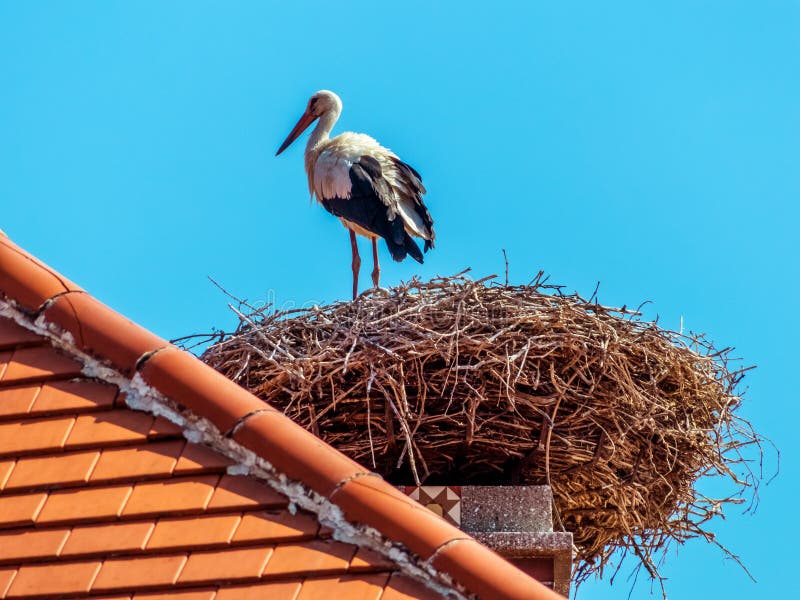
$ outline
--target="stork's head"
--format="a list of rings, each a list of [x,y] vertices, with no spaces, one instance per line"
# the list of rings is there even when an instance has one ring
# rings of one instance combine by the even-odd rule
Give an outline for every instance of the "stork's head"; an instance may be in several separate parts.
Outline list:
[[[276,154],[276,156],[280,154],[312,124],[317,119],[327,115],[332,115],[336,120],[341,112],[342,104],[340,99],[334,92],[327,90],[320,90],[312,95],[307,104],[305,111],[290,133],[281,145]]]

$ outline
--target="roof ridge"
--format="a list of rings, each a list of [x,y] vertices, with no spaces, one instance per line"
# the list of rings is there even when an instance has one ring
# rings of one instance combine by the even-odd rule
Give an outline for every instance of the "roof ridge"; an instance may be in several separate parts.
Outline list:
[[[167,418],[180,426],[188,440],[203,442],[238,462],[229,472],[260,478],[289,497],[294,504],[317,514],[322,524],[331,524],[344,541],[364,545],[387,556],[406,572],[442,593],[452,593],[451,579],[479,596],[500,599],[551,599],[562,598],[383,480],[350,459],[187,352],[176,347],[114,311],[6,238],[0,235],[0,292],[9,302],[0,301],[0,313],[43,336],[81,361],[84,373],[119,386],[129,407]]]

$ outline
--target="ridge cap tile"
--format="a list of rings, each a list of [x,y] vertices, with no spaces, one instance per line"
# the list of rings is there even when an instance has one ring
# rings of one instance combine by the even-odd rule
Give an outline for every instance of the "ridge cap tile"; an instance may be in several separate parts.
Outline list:
[[[267,459],[276,469],[292,479],[302,482],[321,495],[328,497],[342,481],[370,472],[320,439],[296,424],[282,413],[269,411],[256,414],[246,420],[233,436],[234,440]]]
[[[268,408],[268,405],[237,384],[211,368],[189,352],[170,346],[153,355],[141,368],[140,373],[145,382],[154,387],[164,395],[195,413],[210,420],[222,434],[228,432],[242,416],[257,410]]]
[[[43,303],[58,294],[70,291],[81,291],[79,287],[34,257],[12,242],[8,237],[0,236],[0,293],[12,300],[29,312],[36,312]]]
[[[373,527],[388,538],[402,543],[425,561],[440,547],[450,541],[467,535],[381,479],[370,477],[360,477],[347,482],[335,491],[330,500],[342,509],[347,519]]]
[[[72,335],[78,348],[91,355],[109,362],[124,374],[129,376],[133,374],[138,360],[143,355],[169,346],[168,342],[123,316],[87,293],[70,291],[59,296],[45,307],[43,314],[45,320],[54,323]]]

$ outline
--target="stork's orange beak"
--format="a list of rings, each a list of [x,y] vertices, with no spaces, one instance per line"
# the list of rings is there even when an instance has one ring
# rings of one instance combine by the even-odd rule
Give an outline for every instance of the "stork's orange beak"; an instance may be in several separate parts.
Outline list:
[[[309,112],[305,112],[284,141],[276,153],[276,157],[280,154],[318,118]]]

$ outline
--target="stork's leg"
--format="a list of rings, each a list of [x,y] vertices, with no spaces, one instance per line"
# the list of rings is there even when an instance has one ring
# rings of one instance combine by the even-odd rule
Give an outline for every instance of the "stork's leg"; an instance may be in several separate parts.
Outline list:
[[[358,282],[360,266],[361,262],[358,249],[355,231],[350,230],[350,237],[352,253],[352,263],[351,263],[353,275],[353,300],[357,299],[358,291]]]
[[[380,270],[379,264],[377,242],[377,238],[373,237],[372,240],[372,244],[373,258],[374,268],[372,272],[372,278],[373,286],[375,289],[379,288]]]

